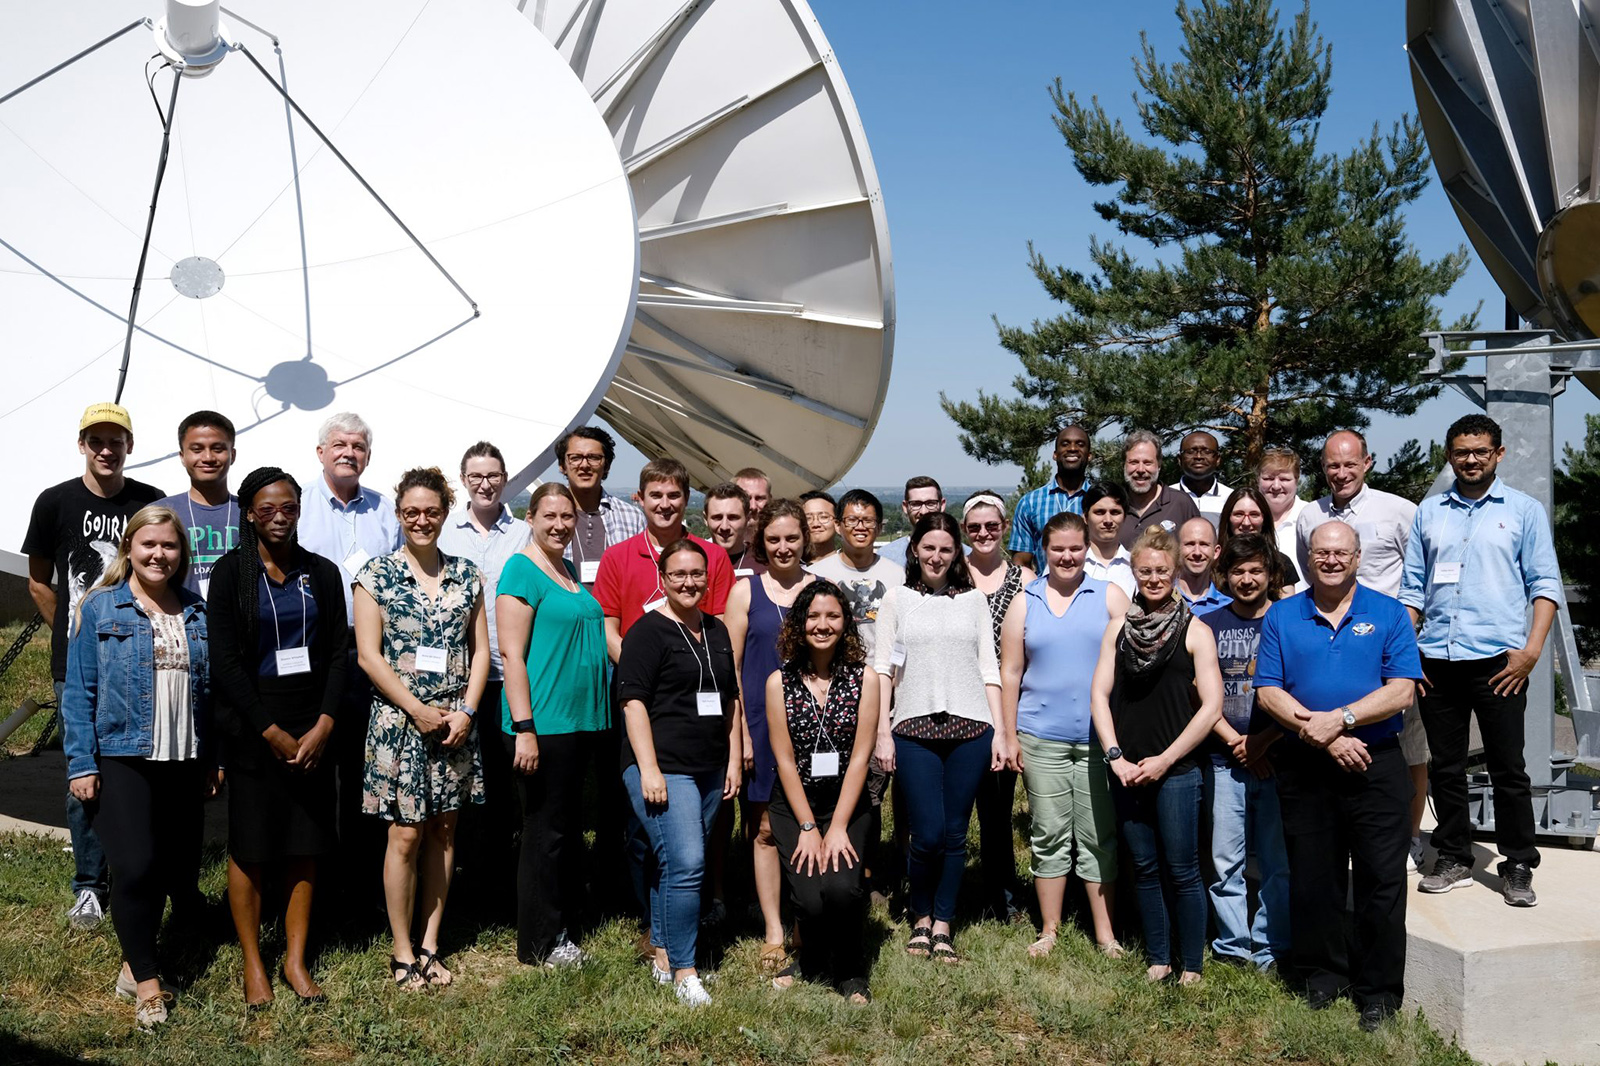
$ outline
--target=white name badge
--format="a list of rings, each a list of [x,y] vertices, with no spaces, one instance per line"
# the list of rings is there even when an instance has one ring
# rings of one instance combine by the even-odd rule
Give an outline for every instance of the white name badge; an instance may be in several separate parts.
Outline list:
[[[580,563],[580,581],[585,584],[593,584],[597,578],[599,566],[599,560],[585,560]]]
[[[702,692],[697,694],[697,708],[699,716],[721,716],[722,710],[719,693],[713,692]]]
[[[442,673],[447,671],[447,652],[445,648],[422,646],[417,649],[415,657],[417,671]]]
[[[345,570],[354,575],[370,560],[371,556],[357,545],[344,559],[342,563]]]
[[[1458,583],[1461,576],[1462,562],[1441,562],[1435,565],[1434,580],[1435,585],[1453,584]]]
[[[903,643],[897,642],[892,645],[890,660],[892,668],[900,668],[904,666],[906,661],[907,655],[906,647]]]
[[[311,672],[311,665],[309,657],[309,649],[305,647],[300,648],[282,649],[275,651],[277,676],[284,676],[307,673]]]
[[[652,600],[645,603],[643,609],[647,613],[653,611],[665,605],[667,601],[664,596]]]
[[[736,579],[753,577],[755,572],[752,568],[736,568],[733,572]]]
[[[207,598],[209,593],[210,577],[199,579],[199,593],[202,598]]]
[[[838,776],[839,771],[839,752],[814,752],[811,758],[811,776],[817,778]]]

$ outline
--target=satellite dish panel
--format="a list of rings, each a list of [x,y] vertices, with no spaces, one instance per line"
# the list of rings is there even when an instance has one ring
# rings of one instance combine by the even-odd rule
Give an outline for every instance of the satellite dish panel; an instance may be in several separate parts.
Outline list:
[[[801,0],[526,0],[518,5],[573,67],[609,128],[632,187],[641,241],[638,310],[624,358],[598,410],[625,438],[648,454],[675,456],[704,484],[725,480],[741,466],[767,469],[779,496],[831,484],[844,475],[866,446],[887,390],[894,334],[894,300],[887,225],[875,170],[850,92],[815,17]]]
[[[13,505],[0,521],[0,568],[26,573],[19,549],[34,494],[83,470],[71,444],[83,408],[113,398],[169,98],[176,101],[170,153],[154,221],[124,394],[137,433],[127,475],[175,492],[188,481],[176,457],[175,426],[191,410],[214,407],[238,424],[241,469],[272,463],[313,477],[316,428],[333,411],[356,410],[374,427],[374,460],[364,480],[384,488],[408,465],[451,466],[472,441],[495,439],[519,467],[518,488],[546,464],[554,437],[595,410],[631,329],[640,263],[630,187],[610,133],[562,56],[504,0],[237,0],[221,15],[223,36],[243,49],[202,55],[206,76],[176,79],[161,53],[204,47],[172,45],[159,0],[75,0],[70,4],[13,4],[0,45],[0,97],[135,20],[149,20],[0,104],[0,343],[6,375],[0,406],[0,450],[9,457]],[[372,189],[367,189],[272,84],[279,81]],[[205,0],[172,0],[185,30]]]
[[[1600,117],[1600,0],[1408,0],[1406,29],[1413,81],[1421,120],[1443,186],[1476,251],[1520,317],[1575,340],[1600,336],[1600,244],[1593,239],[1600,230],[1596,127]]]

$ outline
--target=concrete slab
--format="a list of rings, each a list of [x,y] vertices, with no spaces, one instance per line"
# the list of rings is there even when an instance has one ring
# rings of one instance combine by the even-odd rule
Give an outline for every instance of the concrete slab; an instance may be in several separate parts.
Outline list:
[[[1490,847],[1479,843],[1475,849],[1474,884],[1440,896],[1418,893],[1416,876],[1410,878],[1405,1010],[1421,1009],[1432,1026],[1479,1060],[1490,1063],[1529,1063],[1600,1064],[1600,1035],[1593,1025],[1592,992],[1600,983],[1600,852],[1543,847],[1533,883],[1540,903],[1533,909],[1509,908],[1499,894],[1501,880],[1493,871],[1502,858]]]

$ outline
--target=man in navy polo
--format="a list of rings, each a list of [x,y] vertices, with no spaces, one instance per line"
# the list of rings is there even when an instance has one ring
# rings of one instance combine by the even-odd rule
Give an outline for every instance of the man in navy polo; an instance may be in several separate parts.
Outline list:
[[[1319,1010],[1347,991],[1360,1009],[1360,1027],[1371,1032],[1398,1009],[1402,999],[1406,944],[1406,864],[1413,785],[1397,737],[1422,671],[1411,619],[1399,601],[1356,582],[1361,550],[1356,530],[1336,519],[1312,531],[1309,555],[1311,589],[1271,606],[1263,622],[1255,680],[1258,703],[1290,736],[1273,749],[1289,864],[1292,958],[1305,979],[1310,1006]],[[1354,919],[1350,935],[1345,932],[1345,899],[1353,877]]]

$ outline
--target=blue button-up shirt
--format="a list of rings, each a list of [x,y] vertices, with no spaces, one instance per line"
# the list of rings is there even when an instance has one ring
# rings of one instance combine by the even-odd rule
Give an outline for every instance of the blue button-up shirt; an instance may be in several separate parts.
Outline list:
[[[1213,583],[1208,583],[1207,589],[1203,595],[1197,598],[1190,597],[1181,582],[1177,586],[1180,593],[1189,605],[1192,614],[1197,616],[1206,612],[1220,608],[1232,602],[1232,597],[1219,591]]]
[[[1393,678],[1423,679],[1417,643],[1409,615],[1399,601],[1358,583],[1347,611],[1336,629],[1318,612],[1309,590],[1273,604],[1265,615],[1257,655],[1255,688],[1279,687],[1311,712],[1329,712],[1365,697]],[[1358,726],[1351,734],[1367,743],[1398,737],[1404,717],[1398,712],[1379,722]]]
[[[394,503],[380,492],[363,486],[356,497],[347,505],[334,494],[320,473],[303,495],[302,512],[297,531],[300,544],[307,550],[323,556],[336,564],[341,571],[347,618],[354,625],[352,588],[356,573],[367,559],[392,552],[400,546],[401,536]]]
[[[1558,602],[1563,590],[1548,517],[1536,500],[1496,478],[1484,496],[1474,501],[1460,496],[1455,486],[1441,494],[1425,499],[1418,510],[1406,550],[1400,601],[1424,615],[1419,639],[1422,655],[1436,659],[1479,660],[1525,646],[1527,632],[1527,605],[1536,597]],[[1458,575],[1455,582],[1440,582],[1441,564]]]
[[[516,520],[508,507],[502,504],[501,514],[484,535],[473,522],[469,508],[464,508],[450,515],[441,532],[438,543],[439,550],[449,555],[467,558],[475,564],[482,580],[491,655],[491,680],[502,679],[502,661],[497,639],[495,612],[496,592],[501,573],[509,558],[527,546],[532,535],[527,522]]]
[[[1040,537],[1045,525],[1058,514],[1068,512],[1081,515],[1085,493],[1091,484],[1087,479],[1077,491],[1067,491],[1053,479],[1046,484],[1023,495],[1016,504],[1007,546],[1010,552],[1028,552],[1032,554],[1036,567],[1043,567],[1045,560]]]

